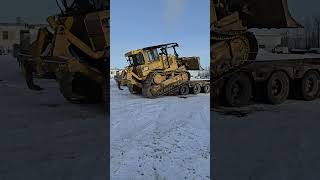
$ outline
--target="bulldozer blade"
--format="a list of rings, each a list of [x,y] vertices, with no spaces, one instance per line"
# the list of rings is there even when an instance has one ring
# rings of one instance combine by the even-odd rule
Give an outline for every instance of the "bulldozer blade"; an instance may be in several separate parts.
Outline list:
[[[182,60],[181,61],[184,66],[185,64],[186,69],[189,70],[201,70],[200,62],[200,58],[198,57],[184,57],[180,59]]]
[[[287,0],[241,0],[241,4],[246,6],[247,11],[248,15],[247,20],[247,24],[248,28],[303,28],[303,26],[296,21],[291,15],[289,9]],[[238,1],[239,3],[239,0],[231,0],[234,1]]]

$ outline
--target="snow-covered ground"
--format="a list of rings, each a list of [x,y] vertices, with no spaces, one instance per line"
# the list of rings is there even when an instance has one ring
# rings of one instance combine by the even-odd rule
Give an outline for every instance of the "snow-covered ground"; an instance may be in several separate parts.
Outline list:
[[[147,99],[140,96],[130,94],[126,87],[122,91],[118,90],[115,81],[111,80],[110,88],[111,114],[111,179],[118,180],[136,179],[139,180],[164,179],[168,180],[173,179],[209,179],[210,171],[210,100],[209,95],[203,95],[191,96],[187,98],[181,98],[172,96],[155,99]]]
[[[282,54],[272,53],[267,51],[263,49],[259,49],[258,56],[257,54],[257,59],[258,61],[267,60],[279,60],[296,59],[313,58],[320,58],[320,54],[307,53],[305,54]]]
[[[257,102],[246,107],[238,108],[232,108],[220,107],[215,109],[211,114],[214,130],[214,137],[213,142],[214,150],[213,154],[215,160],[214,165],[214,179],[220,179],[237,180],[242,179],[277,180],[279,179],[286,180],[319,179],[320,175],[320,155],[319,157],[320,147],[319,139],[320,133],[320,123],[319,119],[320,115],[320,99],[311,101],[294,100],[290,99],[279,105],[260,104]],[[290,59],[319,58],[320,54],[274,54],[260,49],[257,60],[277,60]]]
[[[63,97],[56,82],[52,80],[42,80],[35,82],[45,89],[39,92],[29,90],[22,75],[20,73],[16,59],[9,56],[0,56],[0,120],[1,124],[0,129],[0,180],[57,180],[61,179],[76,180],[99,180],[106,179],[107,160],[105,155],[107,136],[106,131],[107,122],[104,111],[103,104],[82,105],[69,103]]]
[[[320,124],[319,119],[320,113],[319,109],[320,105],[320,99],[312,101],[288,100],[284,103],[279,105],[255,104],[241,108],[229,108],[221,107],[212,112],[214,127],[214,154],[216,155],[214,164],[215,166],[214,173],[217,180],[221,179],[236,180],[243,179],[276,180],[280,179],[285,180],[314,180],[319,179],[320,175],[319,166],[320,168],[320,145],[319,141],[320,131]]]

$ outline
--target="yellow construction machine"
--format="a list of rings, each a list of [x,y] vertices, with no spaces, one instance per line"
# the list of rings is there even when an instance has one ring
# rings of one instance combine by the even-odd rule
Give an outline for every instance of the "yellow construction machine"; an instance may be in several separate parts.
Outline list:
[[[190,81],[190,74],[187,70],[199,70],[201,69],[199,57],[179,57],[176,48],[180,46],[176,43],[170,43],[168,44],[164,44],[142,48],[143,49],[134,50],[127,53],[125,55],[129,64],[125,71],[125,78],[124,80],[129,90],[133,94],[141,94],[145,97],[151,98],[178,93],[184,95],[188,94],[189,90],[195,94],[202,92],[208,93],[210,89],[208,81]]]
[[[106,95],[107,64],[109,61],[109,45],[110,39],[109,35],[110,27],[109,23],[110,19],[109,5],[109,1],[103,0],[62,0],[56,3],[61,10],[61,13],[47,18],[48,27],[40,29],[35,42],[30,42],[31,37],[29,31],[21,31],[20,52],[18,56],[18,60],[27,82],[29,88],[35,90],[41,90],[42,88],[34,83],[33,78],[56,79],[59,84],[61,92],[66,99],[72,102],[100,102]]]
[[[238,68],[243,65],[255,61],[258,51],[258,44],[255,35],[248,29],[255,28],[288,28],[303,27],[295,21],[291,16],[288,9],[287,0],[211,0],[211,73],[211,77],[218,80],[222,75]]]
[[[279,67],[290,67],[293,65],[284,63],[284,60],[280,66],[281,61],[268,61],[264,63],[255,61],[259,50],[258,42],[254,34],[248,29],[261,28],[265,28],[269,29],[274,28],[298,28],[303,27],[291,16],[289,12],[287,0],[211,0],[211,64],[211,73],[210,71],[212,89],[211,100],[213,105],[221,100],[230,106],[240,106],[248,104],[253,95],[259,92],[254,88],[263,83],[268,84],[269,80],[273,80],[272,75],[273,70],[280,70]],[[269,97],[269,101],[273,103],[282,102],[287,94],[288,84],[276,85],[279,87],[272,87],[273,82],[263,89],[268,89],[268,93],[264,93],[264,96]],[[281,73],[281,82],[288,82],[283,80],[287,78]],[[278,91],[283,93],[276,93],[275,89],[279,89]]]

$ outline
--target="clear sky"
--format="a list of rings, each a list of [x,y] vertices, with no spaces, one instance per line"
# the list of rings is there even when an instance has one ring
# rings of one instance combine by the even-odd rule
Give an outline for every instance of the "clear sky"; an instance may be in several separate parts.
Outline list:
[[[127,51],[153,45],[172,42],[178,42],[180,46],[178,52],[180,56],[200,56],[202,66],[205,67],[209,66],[210,56],[210,0],[124,0],[111,0],[111,66],[116,67],[123,67],[127,65],[124,55]]]

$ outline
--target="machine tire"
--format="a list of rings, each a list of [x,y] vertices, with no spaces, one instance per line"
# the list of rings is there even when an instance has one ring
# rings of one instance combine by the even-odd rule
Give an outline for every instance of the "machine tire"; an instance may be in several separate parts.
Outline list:
[[[132,84],[128,83],[127,86],[129,90],[130,93],[133,94],[138,94],[141,92]]]
[[[195,84],[192,88],[192,93],[195,94],[199,94],[201,91],[201,85],[197,83],[198,84]]]
[[[228,106],[237,107],[243,106],[248,104],[251,98],[252,94],[252,85],[250,80],[248,76],[244,73],[239,73],[232,75],[227,81],[225,87],[225,101]]]
[[[82,102],[85,103],[100,103],[103,99],[103,89],[102,84],[100,84],[89,78],[81,75],[82,74],[76,74],[72,83],[73,88],[75,93],[80,95],[84,97],[86,99]]]
[[[268,102],[272,104],[280,104],[284,102],[288,97],[289,96],[290,84],[288,76],[283,72],[279,71],[274,73],[273,73],[269,79],[268,80],[266,86],[266,97]]]
[[[179,94],[182,95],[188,95],[190,90],[188,85],[182,85],[179,90]]]
[[[65,76],[59,79],[58,78],[59,89],[64,98],[68,101],[72,103],[74,103],[78,104],[84,101],[84,97],[81,96],[73,93],[72,83],[73,77],[72,79],[72,75],[65,75]]]
[[[318,98],[320,90],[319,82],[320,80],[320,76],[318,72],[313,70],[311,70],[305,74],[301,81],[300,87],[301,89],[301,98],[307,101],[316,100],[314,99]]]
[[[85,104],[98,103],[102,101],[103,97],[103,87],[99,84],[81,75],[76,73],[76,74],[72,75],[70,74],[63,77],[58,80],[59,84],[60,90],[65,99],[72,103],[81,103]]]
[[[204,85],[202,88],[202,92],[205,93],[210,93],[210,85],[208,84]]]

